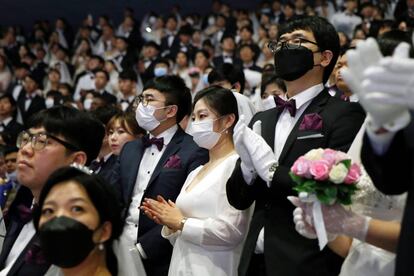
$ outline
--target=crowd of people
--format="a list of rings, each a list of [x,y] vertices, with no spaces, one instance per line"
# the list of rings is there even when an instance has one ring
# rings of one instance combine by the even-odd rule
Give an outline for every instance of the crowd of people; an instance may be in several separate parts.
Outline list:
[[[0,220],[0,275],[172,275],[365,275],[411,275],[410,246],[413,242],[412,195],[412,109],[414,105],[411,75],[414,70],[413,50],[414,2],[410,0],[388,1],[352,0],[322,1],[262,1],[255,11],[234,8],[219,0],[213,0],[210,12],[203,15],[196,13],[182,14],[178,4],[167,14],[148,13],[138,21],[132,8],[125,8],[123,19],[118,25],[107,15],[87,15],[76,30],[62,17],[52,24],[46,20],[38,20],[29,31],[17,26],[1,26],[0,45],[0,204],[4,219]],[[319,249],[312,209],[304,194],[297,197],[289,172],[295,161],[311,149],[328,148],[345,152],[362,165],[362,176],[350,210],[338,204],[321,206],[329,241],[325,248]]]

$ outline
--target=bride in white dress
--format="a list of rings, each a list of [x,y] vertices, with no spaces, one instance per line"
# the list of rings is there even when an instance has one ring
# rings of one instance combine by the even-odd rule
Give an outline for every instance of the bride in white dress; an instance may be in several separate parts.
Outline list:
[[[198,145],[209,150],[210,159],[208,163],[199,167],[189,174],[175,203],[167,201],[160,197],[156,200],[150,199],[145,200],[142,208],[148,216],[164,226],[161,233],[163,237],[169,239],[174,247],[168,275],[202,275],[227,276],[237,275],[237,269],[243,243],[249,223],[249,211],[239,211],[232,207],[227,200],[226,189],[226,184],[235,166],[238,156],[234,149],[232,137],[232,130],[237,120],[237,103],[232,91],[216,86],[199,91],[194,101],[193,122],[190,131]]]

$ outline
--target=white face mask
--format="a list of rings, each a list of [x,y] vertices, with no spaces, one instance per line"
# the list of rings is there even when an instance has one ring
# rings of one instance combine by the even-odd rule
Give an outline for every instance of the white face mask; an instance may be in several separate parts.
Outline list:
[[[83,105],[85,110],[89,111],[91,108],[92,103],[93,99],[88,98],[84,100]]]
[[[219,120],[217,119],[214,120],[212,119],[208,120],[200,121],[193,121],[191,125],[190,131],[189,131],[192,136],[194,141],[198,146],[209,150],[215,146],[219,140],[221,136],[221,133],[218,133],[213,131],[214,121]],[[222,132],[225,131],[224,129]]]
[[[52,98],[47,98],[45,101],[46,108],[48,109],[54,106],[54,99]]]
[[[262,99],[262,102],[263,110],[268,110],[276,107],[276,102],[275,104],[274,96],[269,96],[265,99]]]
[[[149,105],[145,106],[141,103],[140,102],[136,111],[136,119],[138,123],[139,126],[148,131],[151,131],[158,127],[162,121],[157,120],[154,115],[154,112],[158,109],[162,109],[166,107],[157,108],[153,106]]]

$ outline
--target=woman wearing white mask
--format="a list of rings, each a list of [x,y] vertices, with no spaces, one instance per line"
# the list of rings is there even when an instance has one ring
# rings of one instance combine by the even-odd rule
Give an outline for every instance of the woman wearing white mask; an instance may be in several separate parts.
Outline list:
[[[145,214],[158,223],[164,225],[161,234],[173,244],[174,248],[168,275],[237,275],[237,268],[244,238],[246,234],[249,221],[249,211],[239,211],[230,206],[226,194],[226,183],[239,157],[235,151],[232,136],[233,128],[238,119],[238,113],[236,98],[230,90],[216,86],[212,86],[199,92],[195,98],[193,112],[193,120],[191,131],[195,141],[199,146],[209,150],[209,162],[193,171],[189,174],[175,203],[158,196],[157,200],[151,199],[145,199],[142,208]]]

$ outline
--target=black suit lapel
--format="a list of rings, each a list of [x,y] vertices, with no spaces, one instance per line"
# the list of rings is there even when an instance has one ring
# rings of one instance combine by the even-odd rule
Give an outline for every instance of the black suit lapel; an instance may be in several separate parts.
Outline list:
[[[282,111],[277,108],[275,108],[268,111],[265,118],[262,121],[262,136],[271,148],[274,150],[275,128],[276,124],[281,113],[281,112]]]
[[[304,116],[307,114],[315,113],[319,113],[322,109],[325,104],[326,104],[327,100],[331,97],[326,89],[323,90],[323,91],[318,94],[319,95],[315,97],[310,104],[302,114],[301,116],[296,123],[289,135],[284,146],[279,158],[279,163],[282,163],[283,161],[297,137],[297,133]]]
[[[156,166],[152,175],[151,176],[149,183],[148,181],[147,190],[157,177],[161,171],[168,158],[177,152],[178,152],[181,147],[180,143],[181,143],[182,140],[184,135],[184,131],[180,128],[179,127],[177,131],[171,140]]]
[[[7,230],[7,233],[5,238],[3,242],[3,245],[2,250],[0,256],[0,270],[4,268],[5,262],[10,252],[12,247],[20,232],[24,225],[23,223],[19,223],[18,221],[13,221],[10,226]]]
[[[127,176],[128,189],[124,195],[124,202],[129,202],[129,199],[131,199],[134,188],[136,181],[140,164],[143,156],[144,151],[144,147],[142,143],[142,138],[138,140],[137,147],[137,153],[135,154],[129,154],[130,158],[129,163],[131,164],[128,171],[129,173],[128,178]]]
[[[38,241],[38,238],[36,234],[35,234],[30,241],[23,250],[18,257],[7,275],[18,275],[18,273],[17,273],[20,268],[26,261],[26,255],[28,251],[32,246],[37,239]],[[38,271],[34,271],[34,276],[37,272]]]

